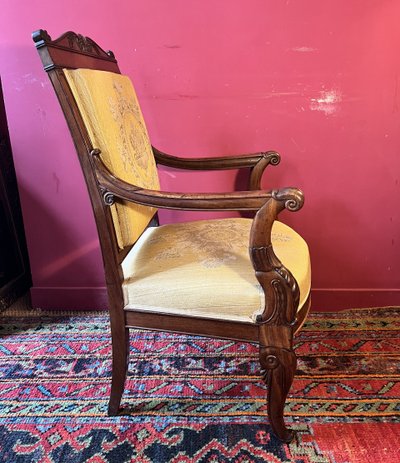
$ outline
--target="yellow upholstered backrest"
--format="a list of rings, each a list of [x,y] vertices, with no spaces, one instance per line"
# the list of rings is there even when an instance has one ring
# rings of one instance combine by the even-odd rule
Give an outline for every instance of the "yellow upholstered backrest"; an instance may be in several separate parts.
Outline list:
[[[64,69],[64,73],[76,101],[89,135],[93,147],[101,150],[101,157],[104,163],[115,176],[125,181],[143,188],[154,189],[159,189],[159,182],[154,158],[147,131],[132,83],[128,77],[109,72],[86,69],[80,69],[72,70]],[[120,248],[134,243],[144,230],[155,213],[157,209],[128,202],[119,202],[111,206],[112,215],[118,243]]]

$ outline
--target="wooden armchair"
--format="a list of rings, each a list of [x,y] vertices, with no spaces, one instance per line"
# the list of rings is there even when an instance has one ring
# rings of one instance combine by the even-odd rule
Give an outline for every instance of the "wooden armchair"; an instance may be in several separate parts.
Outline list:
[[[274,151],[228,157],[185,159],[165,154],[151,146],[134,90],[129,78],[121,75],[113,53],[104,51],[92,39],[70,32],[53,41],[45,30],[33,32],[33,38],[45,69],[50,77],[70,129],[86,180],[96,221],[103,258],[108,293],[112,339],[112,382],[108,413],[113,416],[121,413],[120,404],[127,372],[130,328],[161,330],[252,342],[258,343],[262,377],[268,386],[268,414],[273,431],[282,441],[289,442],[294,433],[285,426],[283,416],[284,404],[296,370],[296,358],[293,348],[293,335],[301,327],[310,307],[310,265],[308,249],[304,240],[290,228],[276,220],[281,210],[298,211],[303,205],[303,192],[294,188],[266,191],[260,190],[260,180],[265,168],[279,163],[280,156]],[[185,169],[207,170],[249,168],[249,191],[220,194],[188,194],[160,191],[156,164]],[[254,219],[239,218],[207,220],[158,226],[157,208],[188,210],[205,210],[256,211]]]

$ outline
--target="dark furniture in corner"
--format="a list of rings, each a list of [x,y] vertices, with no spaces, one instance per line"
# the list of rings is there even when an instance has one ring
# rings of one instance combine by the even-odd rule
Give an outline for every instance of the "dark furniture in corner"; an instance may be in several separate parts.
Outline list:
[[[0,79],[0,309],[4,309],[13,303],[16,299],[24,294],[31,286],[31,278],[28,255],[26,245],[19,195],[13,161],[1,84]]]

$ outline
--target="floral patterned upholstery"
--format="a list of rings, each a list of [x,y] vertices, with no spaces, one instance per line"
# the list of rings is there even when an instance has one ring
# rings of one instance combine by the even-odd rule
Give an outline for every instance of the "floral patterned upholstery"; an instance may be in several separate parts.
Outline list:
[[[264,294],[256,278],[249,256],[249,237],[252,221],[248,219],[237,218],[231,219],[205,220],[194,222],[172,224],[148,228],[129,253],[122,264],[125,280],[123,285],[126,308],[159,312],[199,316],[209,318],[254,322],[257,315],[263,311],[265,303]],[[273,246],[276,254],[297,280],[300,288],[299,310],[306,301],[310,291],[311,279],[311,271],[308,247],[304,240],[289,227],[276,221],[273,228]]]
[[[159,182],[155,163],[147,131],[132,83],[128,77],[110,72],[86,69],[80,69],[72,70],[64,69],[64,74],[76,101],[89,135],[93,147],[101,150],[101,156],[103,161],[113,174],[125,181],[144,188],[159,190]],[[119,202],[112,206],[112,213],[118,244],[120,248],[133,244],[146,227],[157,210],[149,207],[127,202]]]

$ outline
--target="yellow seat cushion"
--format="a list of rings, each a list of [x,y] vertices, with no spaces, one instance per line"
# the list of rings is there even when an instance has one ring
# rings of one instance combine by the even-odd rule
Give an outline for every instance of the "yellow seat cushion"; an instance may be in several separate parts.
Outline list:
[[[128,77],[116,73],[87,69],[80,69],[72,70],[64,69],[64,73],[79,109],[93,147],[101,150],[101,158],[110,171],[120,179],[137,186],[150,189],[159,189],[159,183],[157,171],[153,154],[147,131],[132,83]],[[157,209],[133,203],[121,201],[111,206],[111,211],[118,244],[120,248],[133,244],[144,230],[155,213]]]
[[[174,314],[189,315],[216,319],[255,322],[256,316],[263,312],[265,304],[264,293],[256,278],[249,256],[249,237],[252,220],[241,218],[232,218],[172,224],[148,228],[128,254],[122,264],[124,279],[123,288],[126,308]],[[282,262],[292,273],[300,287],[300,298],[299,309],[303,306],[310,292],[311,278],[309,253],[307,245],[301,236],[283,223],[275,222],[273,229],[273,245],[275,252]]]

